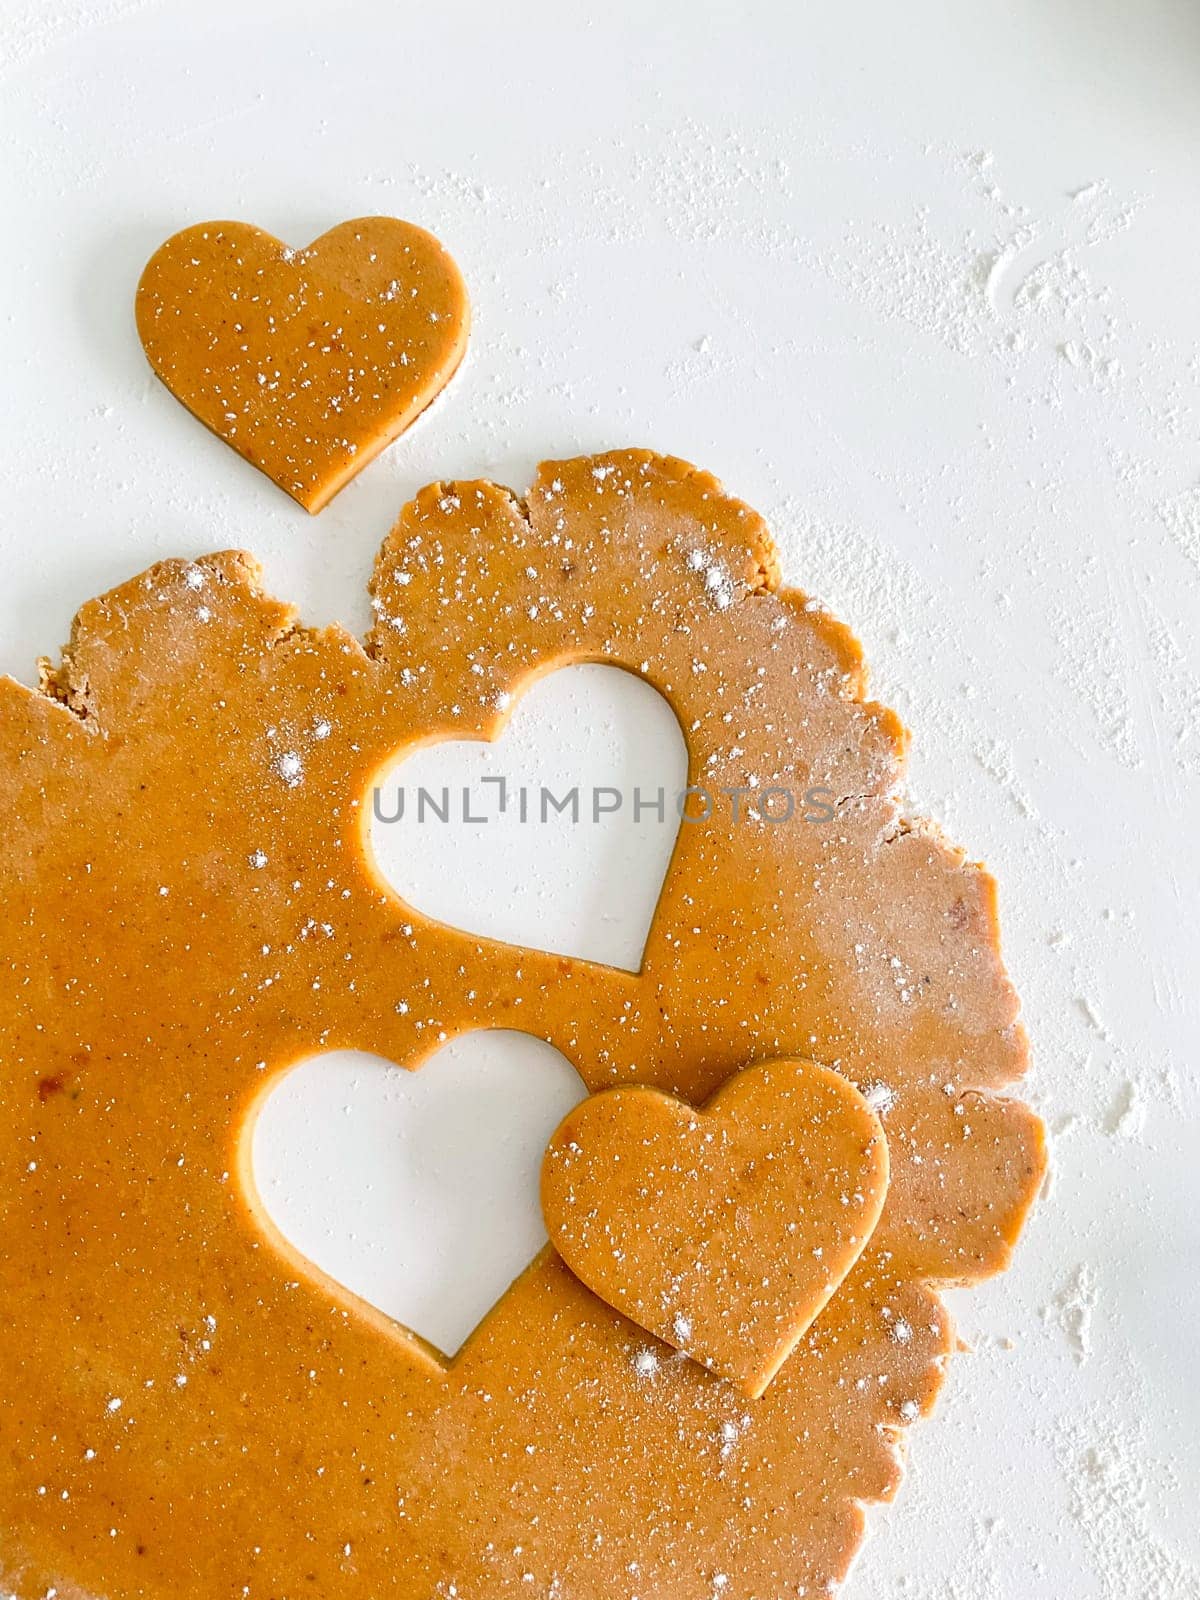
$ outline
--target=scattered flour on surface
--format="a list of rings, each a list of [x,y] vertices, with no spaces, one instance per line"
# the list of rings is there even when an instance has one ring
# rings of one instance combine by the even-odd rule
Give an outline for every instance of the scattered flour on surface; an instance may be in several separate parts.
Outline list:
[[[1146,1120],[1146,1106],[1141,1089],[1135,1080],[1130,1079],[1120,1086],[1105,1125],[1106,1131],[1115,1137],[1123,1139],[1137,1139],[1144,1129]]]
[[[1161,1499],[1170,1475],[1154,1469],[1143,1456],[1136,1433],[1117,1426],[1099,1428],[1090,1435],[1074,1424],[1066,1429],[1060,1449],[1060,1462],[1069,1485],[1071,1512],[1079,1527],[1100,1587],[1094,1592],[1106,1600],[1195,1600],[1200,1593],[1200,1570],[1170,1548],[1157,1529],[1151,1507]]]
[[[1084,1366],[1092,1354],[1092,1320],[1097,1301],[1097,1279],[1095,1270],[1089,1263],[1081,1263],[1043,1312],[1044,1320],[1053,1321],[1062,1331],[1077,1365]]]
[[[1192,486],[1183,492],[1158,504],[1158,513],[1177,548],[1200,574],[1200,486]]]

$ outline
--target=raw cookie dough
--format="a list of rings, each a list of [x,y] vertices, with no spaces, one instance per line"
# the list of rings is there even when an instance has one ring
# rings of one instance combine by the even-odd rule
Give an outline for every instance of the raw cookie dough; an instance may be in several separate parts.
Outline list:
[[[861,652],[847,630],[779,579],[766,526],[708,475],[670,458],[629,451],[544,465],[524,501],[492,483],[434,484],[407,506],[381,550],[372,586],[377,620],[365,646],[339,626],[310,630],[262,590],[245,554],[166,562],[82,608],[60,666],[45,666],[42,692],[0,679],[0,882],[0,1441],[0,1584],[20,1595],[190,1600],[336,1594],[349,1600],[695,1600],[725,1576],[721,1600],[821,1594],[844,1574],[863,1533],[863,1502],[890,1497],[902,1474],[898,1435],[932,1403],[955,1340],[936,1285],[972,1282],[1005,1266],[1044,1171],[1043,1128],[1026,1105],[998,1094],[1025,1070],[1027,1045],[998,952],[994,883],[931,829],[898,814],[903,729],[893,714],[866,700]],[[414,1069],[448,1036],[490,1025],[539,1033],[571,1058],[593,1090],[641,1081],[699,1104],[748,1063],[774,1057],[812,1057],[844,1075],[879,1111],[891,1158],[887,1203],[870,1245],[759,1401],[658,1343],[591,1294],[548,1249],[501,1299],[452,1362],[339,1289],[291,1252],[260,1210],[249,1171],[249,1123],[275,1078],[313,1051],[357,1047]],[[424,920],[382,884],[366,851],[371,785],[406,745],[443,736],[492,738],[535,675],[583,659],[625,665],[664,693],[685,731],[692,774],[712,786],[827,785],[841,801],[828,825],[733,825],[727,808],[681,832],[638,974],[482,940]]]
[[[888,1172],[886,1141],[880,1122],[858,1090],[841,1075],[812,1062],[763,1063],[737,1074],[699,1111],[658,1090],[641,1086],[608,1090],[581,1103],[566,1116],[549,1143],[542,1169],[542,1204],[550,1241],[574,1273],[606,1302],[663,1341],[729,1379],[752,1400],[758,1398],[864,1250],[884,1204]]]
[[[453,260],[431,233],[388,216],[343,222],[304,248],[295,251],[259,228],[236,222],[199,223],[174,235],[154,253],[139,281],[135,305],[138,333],[155,373],[192,414],[312,513],[319,511],[353,476],[414,421],[451,379],[466,349],[469,315],[465,286]]]

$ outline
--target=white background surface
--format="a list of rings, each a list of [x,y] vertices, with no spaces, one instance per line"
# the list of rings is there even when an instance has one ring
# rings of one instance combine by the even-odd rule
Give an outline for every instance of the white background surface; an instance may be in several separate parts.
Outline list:
[[[611,2],[588,24],[566,5],[305,4],[303,0],[31,7],[4,2],[0,93],[3,169],[0,667],[31,681],[35,655],[59,647],[78,603],[163,556],[245,544],[308,619],[366,625],[369,560],[403,500],[430,477],[487,473],[522,489],[537,458],[632,442],[676,452],[711,469],[773,520],[790,580],[825,598],[865,640],[879,693],[914,726],[913,797],[998,872],[1010,960],[1037,1053],[1031,1091],[1055,1130],[1055,1176],[1008,1277],[954,1298],[971,1354],[955,1362],[937,1418],[915,1430],[910,1477],[846,1586],[850,1600],[1175,1600],[1200,1594],[1197,1165],[1197,778],[1200,756],[1200,8],[1188,0],[976,0],[975,4],[719,5]],[[340,219],[383,210],[433,228],[458,256],[474,295],[475,329],[469,363],[442,405],[312,521],[197,426],[153,382],[135,341],[130,304],[140,266],[165,235],[195,219],[242,217],[300,244]]]

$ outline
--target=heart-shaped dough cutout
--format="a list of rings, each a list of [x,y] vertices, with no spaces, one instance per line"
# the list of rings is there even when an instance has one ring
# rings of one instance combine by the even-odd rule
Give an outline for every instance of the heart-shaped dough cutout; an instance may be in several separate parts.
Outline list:
[[[889,1171],[886,1137],[877,1116],[854,1086],[834,1071],[811,1062],[788,1060],[761,1064],[737,1074],[699,1111],[660,1090],[642,1086],[602,1091],[570,1111],[550,1141],[542,1167],[542,1205],[549,1236],[567,1265],[599,1297],[648,1331],[734,1383],[749,1397],[758,1398],[862,1253],[883,1208]]]
[[[258,227],[236,222],[205,222],[176,233],[155,252],[142,274],[135,301],[138,333],[155,373],[192,414],[312,513],[320,510],[356,473],[415,420],[454,375],[466,347],[470,313],[465,287],[454,261],[431,234],[412,224],[384,216],[344,222],[296,251]]]

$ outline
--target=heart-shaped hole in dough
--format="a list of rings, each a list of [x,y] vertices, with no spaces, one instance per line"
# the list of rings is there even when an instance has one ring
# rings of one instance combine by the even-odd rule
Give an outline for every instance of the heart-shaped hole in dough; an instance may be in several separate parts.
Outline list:
[[[547,1240],[538,1200],[538,1175],[545,1145],[557,1122],[588,1093],[571,1063],[550,1044],[518,1031],[474,1031],[449,1041],[412,1073],[365,1052],[338,1051],[307,1058],[268,1085],[248,1133],[254,1182],[251,1200],[288,1251],[451,1356]]]
[[[633,673],[612,666],[589,663],[566,666],[537,680],[517,702],[501,736],[493,742],[451,740],[420,746],[379,775],[370,798],[370,839],[378,871],[409,905],[445,924],[507,943],[579,957],[630,971],[637,971],[680,826],[679,802],[687,784],[688,754],[675,713],[655,688]]]

